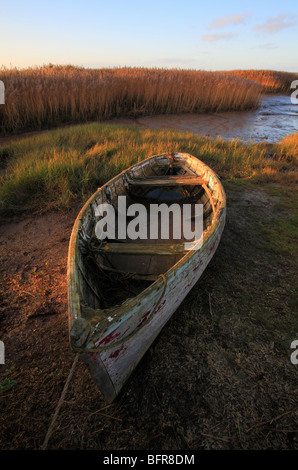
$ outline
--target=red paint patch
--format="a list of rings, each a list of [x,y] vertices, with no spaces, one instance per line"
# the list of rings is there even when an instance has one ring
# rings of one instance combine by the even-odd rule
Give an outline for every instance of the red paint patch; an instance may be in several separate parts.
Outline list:
[[[99,348],[104,346],[108,344],[113,340],[118,340],[114,342],[116,342],[120,340],[125,334],[129,329],[128,327],[123,333],[119,332],[115,333],[116,331],[120,326],[119,324],[118,327],[114,330],[97,344]]]
[[[185,290],[192,285],[192,282],[191,282],[185,286],[184,289]]]
[[[148,317],[151,312],[151,310],[150,310],[146,312],[141,319],[138,325],[137,324],[137,328],[138,328],[143,325],[146,321]]]
[[[202,264],[203,264],[201,260],[200,260],[198,264],[197,264],[193,270],[194,273]]]
[[[164,300],[158,307],[155,312],[155,314],[160,311],[164,304],[165,304],[166,300]]]
[[[112,358],[117,359],[119,357],[120,353],[122,353],[127,349],[125,348],[124,347],[124,343],[120,348],[113,352],[113,353],[108,357],[112,359]]]
[[[118,329],[120,325],[118,327],[114,329],[114,330],[98,343],[98,346],[105,345],[110,342],[110,341],[117,338],[122,335],[119,333],[115,333],[117,329]]]

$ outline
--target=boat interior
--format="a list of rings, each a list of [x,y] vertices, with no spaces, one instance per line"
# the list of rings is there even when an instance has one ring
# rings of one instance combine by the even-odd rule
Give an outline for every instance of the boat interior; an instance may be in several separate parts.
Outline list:
[[[119,305],[126,299],[137,295],[158,278],[160,274],[164,274],[186,254],[185,242],[196,241],[186,239],[182,227],[179,234],[181,238],[174,236],[174,223],[177,231],[177,221],[169,210],[169,234],[165,240],[161,227],[162,218],[159,214],[155,238],[133,239],[127,236],[119,238],[118,228],[120,217],[124,215],[118,201],[119,196],[125,196],[126,206],[126,228],[132,222],[135,232],[149,228],[152,223],[150,208],[154,205],[166,204],[168,207],[174,203],[182,207],[185,203],[190,206],[190,227],[194,228],[196,215],[195,204],[203,205],[203,227],[204,233],[210,228],[221,198],[219,186],[216,181],[210,184],[211,180],[205,165],[195,167],[192,162],[182,158],[182,154],[170,154],[148,159],[117,176],[98,191],[83,218],[79,236],[79,266],[83,279],[84,289],[89,291],[89,307],[105,309]],[[98,214],[98,207],[105,203],[112,205],[115,215],[115,233],[101,241],[96,235],[96,224],[103,217]],[[135,204],[142,204],[146,209],[146,220],[138,218],[138,214],[135,210]]]

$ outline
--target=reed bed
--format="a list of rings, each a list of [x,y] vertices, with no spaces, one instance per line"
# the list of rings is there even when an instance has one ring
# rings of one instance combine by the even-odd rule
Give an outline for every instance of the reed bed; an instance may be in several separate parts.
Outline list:
[[[293,73],[280,71],[268,70],[236,70],[229,72],[225,72],[233,76],[251,80],[255,82],[261,86],[264,93],[289,93],[291,90],[291,84],[294,80],[298,80],[298,73]]]
[[[5,105],[0,106],[0,134],[5,135],[56,127],[65,123],[74,123],[108,119],[118,117],[134,117],[148,115],[190,112],[196,113],[251,109],[258,105],[260,94],[260,88],[255,82],[220,72],[197,71],[193,70],[132,68],[88,69],[71,66],[48,66],[25,69],[0,69],[0,79],[5,83]]]

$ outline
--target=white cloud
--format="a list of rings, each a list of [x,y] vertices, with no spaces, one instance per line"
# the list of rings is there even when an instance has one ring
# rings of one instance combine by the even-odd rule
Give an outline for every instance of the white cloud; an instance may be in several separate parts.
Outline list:
[[[250,16],[250,13],[245,13],[243,14],[236,14],[224,17],[219,18],[215,20],[210,24],[209,29],[209,30],[214,29],[222,28],[232,24],[236,25],[244,23],[245,19],[249,16]]]
[[[253,49],[261,49],[268,50],[277,49],[278,47],[278,46],[272,43],[267,43],[265,44],[261,44],[257,46],[253,47]]]
[[[294,19],[298,16],[294,15],[289,15],[281,14],[277,16],[272,18],[267,19],[264,23],[255,26],[255,30],[263,32],[270,34],[273,34],[283,29],[294,26],[296,22],[292,20]]]
[[[206,34],[203,36],[203,40],[208,42],[212,42],[224,39],[230,39],[239,35],[232,33],[219,33],[217,34]]]

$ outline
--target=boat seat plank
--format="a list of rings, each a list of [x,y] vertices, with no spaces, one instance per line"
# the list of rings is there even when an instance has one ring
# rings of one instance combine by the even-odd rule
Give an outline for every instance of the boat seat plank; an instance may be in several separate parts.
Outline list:
[[[128,178],[128,182],[130,186],[172,186],[191,185],[195,186],[209,183],[201,177],[194,175],[174,175],[172,176],[152,176],[129,179]]]
[[[144,255],[183,255],[190,251],[186,249],[184,243],[170,244],[159,244],[137,243],[122,243],[112,242],[110,243],[104,243],[98,251],[101,251],[107,254]]]

